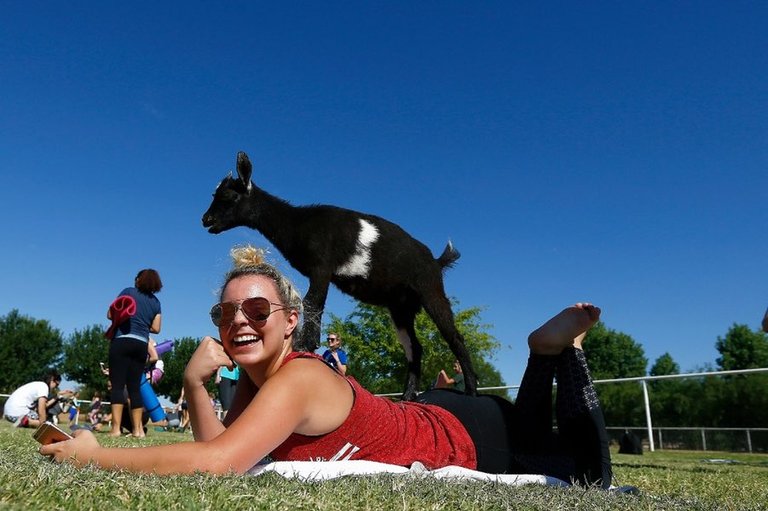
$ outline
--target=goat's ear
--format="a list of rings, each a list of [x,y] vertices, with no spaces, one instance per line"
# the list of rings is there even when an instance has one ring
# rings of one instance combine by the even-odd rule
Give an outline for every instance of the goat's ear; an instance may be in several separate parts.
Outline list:
[[[237,155],[237,172],[243,185],[250,191],[251,187],[252,165],[246,153],[240,150]]]

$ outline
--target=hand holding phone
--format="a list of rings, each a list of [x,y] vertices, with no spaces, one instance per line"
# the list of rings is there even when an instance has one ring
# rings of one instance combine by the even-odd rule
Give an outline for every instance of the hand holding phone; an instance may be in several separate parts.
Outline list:
[[[52,423],[48,422],[44,422],[38,427],[33,436],[35,440],[44,445],[69,440],[73,438],[72,436]]]

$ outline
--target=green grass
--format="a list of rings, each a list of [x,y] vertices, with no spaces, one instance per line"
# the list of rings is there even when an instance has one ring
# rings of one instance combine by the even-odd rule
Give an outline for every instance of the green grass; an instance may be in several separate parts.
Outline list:
[[[640,456],[614,455],[616,483],[636,485],[644,492],[640,497],[574,487],[563,489],[535,486],[518,487],[480,482],[445,482],[422,477],[399,476],[351,477],[324,482],[304,483],[271,474],[258,477],[244,476],[217,477],[200,474],[193,476],[152,476],[57,465],[40,456],[30,429],[15,429],[6,421],[0,424],[0,509],[99,510],[114,508],[157,510],[193,509],[209,510],[270,509],[314,509],[427,510],[527,509],[556,510],[659,510],[663,509],[746,510],[768,509],[768,456],[728,453],[663,451]],[[192,439],[190,434],[150,431],[148,438],[142,442],[131,439],[112,439],[103,434],[97,435],[103,445],[131,446],[177,442]],[[713,458],[725,458],[739,461],[733,464],[715,464],[702,461]]]

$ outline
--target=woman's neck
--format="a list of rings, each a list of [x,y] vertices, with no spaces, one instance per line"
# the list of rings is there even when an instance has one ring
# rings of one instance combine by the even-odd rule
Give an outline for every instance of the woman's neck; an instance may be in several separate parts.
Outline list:
[[[293,352],[292,343],[291,339],[289,337],[284,344],[282,351],[276,356],[270,360],[266,361],[262,364],[253,367],[247,371],[250,378],[256,385],[260,387],[279,370],[282,366],[286,357]]]

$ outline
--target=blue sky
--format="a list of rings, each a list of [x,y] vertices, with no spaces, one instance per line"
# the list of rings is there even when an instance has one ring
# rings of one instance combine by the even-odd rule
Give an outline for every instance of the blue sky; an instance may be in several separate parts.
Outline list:
[[[0,315],[16,308],[26,315],[48,320],[65,334],[92,324],[104,324],[107,305],[143,266],[156,268],[162,275],[163,339],[215,333],[207,315],[234,244],[270,245],[256,232],[242,227],[213,237],[202,228],[201,217],[219,180],[234,167],[236,151],[246,150],[254,165],[254,183],[295,204],[328,203],[376,214],[398,223],[438,255],[450,238],[463,255],[446,276],[446,290],[464,306],[483,306],[483,318],[503,347],[495,362],[508,384],[518,384],[526,360],[526,334],[552,314],[574,301],[591,301],[603,307],[606,326],[627,333],[643,346],[650,363],[668,351],[685,371],[716,363],[715,341],[735,322],[757,328],[768,301],[765,291],[768,139],[768,5],[757,2],[384,2],[276,2],[185,2],[9,2],[0,17],[0,208],[4,223],[0,256]],[[350,300],[333,289],[326,310],[343,316],[353,308]],[[274,258],[305,291],[308,283],[273,250]]]

